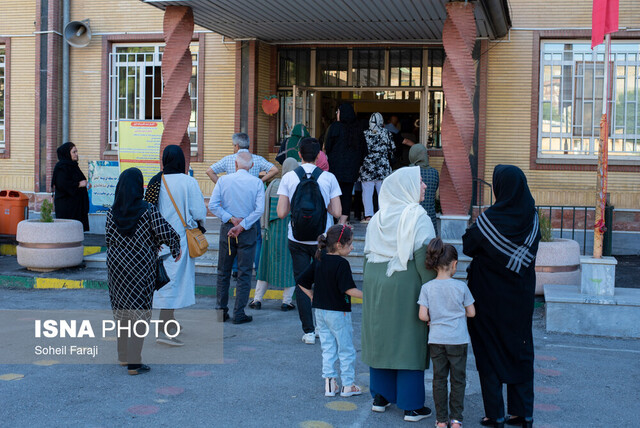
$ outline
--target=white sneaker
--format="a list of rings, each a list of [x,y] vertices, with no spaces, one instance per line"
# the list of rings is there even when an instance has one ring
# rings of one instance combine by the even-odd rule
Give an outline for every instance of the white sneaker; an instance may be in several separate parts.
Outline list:
[[[302,341],[306,344],[315,344],[315,340],[316,338],[314,333],[312,331],[311,333],[307,333],[302,336]]]
[[[335,378],[325,378],[325,396],[328,397],[332,397],[336,396],[339,387]]]
[[[171,338],[163,334],[163,335],[157,338],[155,342],[160,343],[170,346],[179,347],[184,345],[184,343],[180,340],[175,337]]]

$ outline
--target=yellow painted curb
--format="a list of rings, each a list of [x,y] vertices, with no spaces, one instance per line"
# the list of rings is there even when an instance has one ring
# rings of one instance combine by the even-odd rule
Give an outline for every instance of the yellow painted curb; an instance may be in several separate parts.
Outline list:
[[[11,256],[16,256],[17,254],[17,245],[11,244],[0,244],[0,255]]]
[[[84,256],[87,256],[103,252],[103,247],[97,246],[85,246],[84,249]]]
[[[60,289],[64,288],[69,289],[80,289],[84,288],[82,280],[72,280],[52,278],[36,278],[35,288],[42,289]]]

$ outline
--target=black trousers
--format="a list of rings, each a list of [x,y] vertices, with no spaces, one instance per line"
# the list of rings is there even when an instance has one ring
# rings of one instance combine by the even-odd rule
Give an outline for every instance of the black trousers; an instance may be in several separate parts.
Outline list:
[[[297,278],[311,263],[317,249],[317,245],[311,245],[303,244],[289,240],[289,248],[292,259],[294,278]],[[296,285],[295,291],[296,301],[300,320],[302,324],[302,328],[305,334],[310,333],[315,331],[313,320],[311,299]]]
[[[234,309],[234,317],[240,317],[241,318],[245,316],[244,310],[249,297],[251,286],[251,279],[253,268],[257,239],[257,229],[253,226],[241,233],[237,238],[237,243],[235,238],[228,238],[227,234],[233,225],[229,223],[225,223],[221,225],[219,243],[217,285],[217,305],[216,309],[222,309],[226,314],[228,310],[229,291],[232,267],[234,260],[237,255],[238,269],[238,278],[236,288],[236,297]]]
[[[350,183],[344,182],[339,181],[339,186],[341,190],[342,194],[340,197],[342,208],[342,215],[346,216],[350,216],[353,195],[352,195],[354,183]]]
[[[502,390],[503,386],[498,377],[495,373],[486,374],[480,373],[479,374],[485,411],[485,416],[494,419],[504,418],[504,403]],[[533,416],[534,397],[533,378],[532,380],[517,384],[507,384],[507,392],[508,414],[528,418]]]

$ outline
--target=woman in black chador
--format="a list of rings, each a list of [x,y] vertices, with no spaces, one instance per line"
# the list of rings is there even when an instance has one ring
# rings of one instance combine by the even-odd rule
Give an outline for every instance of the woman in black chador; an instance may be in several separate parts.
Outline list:
[[[358,180],[360,168],[367,153],[367,146],[363,131],[357,121],[354,109],[350,104],[340,104],[337,114],[337,121],[332,124],[328,131],[325,144],[325,151],[328,157],[329,165],[329,171],[334,174],[339,184],[342,193],[340,197],[342,209],[342,215],[339,220],[340,225],[346,223],[351,211],[352,194],[354,183]]]
[[[54,198],[54,202],[56,218],[61,219],[71,219],[80,221],[83,225],[84,231],[89,231],[89,223],[88,219],[89,203],[87,188],[87,180],[85,176],[78,166],[78,151],[76,146],[72,142],[67,142],[57,149],[58,162],[55,166],[51,184],[55,193]]]
[[[479,216],[475,224],[468,229],[463,237],[463,252],[473,258],[468,270],[468,285],[476,301],[477,316],[468,321],[472,344],[480,379],[486,417],[480,422],[484,426],[502,427],[506,424],[532,427],[533,403],[534,399],[533,376],[534,348],[532,338],[532,318],[534,306],[535,281],[535,259],[540,239],[538,217],[525,175],[518,167],[509,165],[496,165],[493,175],[493,187],[496,203]],[[507,383],[507,399],[510,418],[505,419],[502,385]]]

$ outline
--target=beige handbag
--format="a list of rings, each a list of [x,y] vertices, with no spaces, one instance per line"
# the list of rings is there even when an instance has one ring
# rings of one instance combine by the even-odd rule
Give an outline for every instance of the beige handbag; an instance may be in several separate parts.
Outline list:
[[[168,194],[185,229],[190,257],[195,258],[202,256],[207,252],[209,245],[205,236],[199,228],[189,229],[182,216],[172,196],[163,173],[162,179]]]

